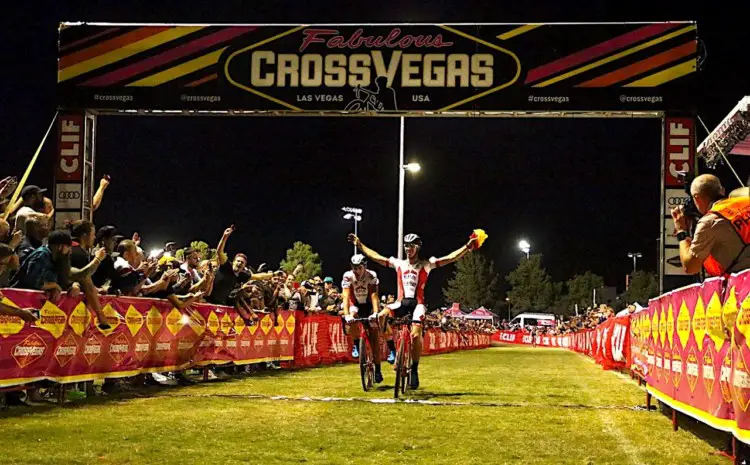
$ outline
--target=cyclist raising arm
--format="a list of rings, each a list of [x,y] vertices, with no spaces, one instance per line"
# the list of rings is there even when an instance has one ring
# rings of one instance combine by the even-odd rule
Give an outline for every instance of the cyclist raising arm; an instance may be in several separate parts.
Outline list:
[[[475,247],[477,243],[477,238],[473,236],[466,245],[440,258],[420,259],[419,252],[423,241],[415,234],[407,234],[404,239],[404,247],[407,258],[403,260],[392,257],[387,259],[375,251],[364,245],[356,235],[350,233],[349,241],[355,244],[367,257],[384,266],[393,268],[397,271],[398,293],[398,298],[396,302],[387,306],[380,315],[398,318],[411,314],[412,318],[411,336],[412,340],[412,361],[410,387],[415,390],[419,385],[418,366],[422,348],[422,321],[426,313],[426,308],[424,304],[424,291],[429,274],[433,269],[453,263],[461,258]],[[392,351],[389,355],[389,362],[395,354],[395,348],[391,340],[388,348]]]
[[[359,253],[351,257],[351,270],[345,273],[342,280],[343,302],[343,311],[345,319],[348,323],[357,318],[367,318],[376,319],[379,312],[378,281],[376,273],[367,269],[367,263],[365,257]],[[383,381],[381,370],[380,350],[378,328],[374,325],[370,325],[368,329],[368,335],[373,354],[373,360],[375,364],[375,382],[379,383]],[[353,341],[352,358],[359,358],[359,348],[360,323],[349,325],[349,333],[352,337]]]

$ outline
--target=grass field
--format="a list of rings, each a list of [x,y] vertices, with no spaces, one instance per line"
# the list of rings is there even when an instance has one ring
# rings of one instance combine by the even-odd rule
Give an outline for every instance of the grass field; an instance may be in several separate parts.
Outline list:
[[[729,460],[713,455],[717,440],[712,444],[688,431],[672,432],[669,418],[658,412],[633,409],[644,404],[644,391],[627,378],[603,370],[582,356],[558,349],[500,347],[479,351],[461,352],[424,358],[419,370],[423,387],[406,398],[470,405],[428,405],[412,403],[375,403],[356,401],[324,401],[320,398],[392,399],[393,374],[384,363],[385,387],[370,393],[362,393],[355,364],[290,372],[278,371],[192,386],[146,390],[127,398],[99,398],[61,407],[16,407],[0,413],[0,464],[195,464],[286,463],[325,464],[353,463],[504,464],[727,464]],[[284,400],[252,397],[258,395],[297,398]]]

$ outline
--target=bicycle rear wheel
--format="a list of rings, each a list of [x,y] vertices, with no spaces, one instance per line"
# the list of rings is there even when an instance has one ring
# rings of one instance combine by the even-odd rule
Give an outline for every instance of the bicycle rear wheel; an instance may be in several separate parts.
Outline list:
[[[409,350],[405,352],[403,359],[404,360],[402,369],[403,373],[402,378],[401,392],[405,394],[406,393],[407,383],[409,383],[409,380],[411,372],[411,344],[409,344]],[[411,338],[411,334],[407,334],[406,337]]]
[[[364,338],[361,338],[359,342],[359,360],[361,381],[363,389],[366,393],[372,385],[369,380],[368,365],[368,360],[367,345]]]

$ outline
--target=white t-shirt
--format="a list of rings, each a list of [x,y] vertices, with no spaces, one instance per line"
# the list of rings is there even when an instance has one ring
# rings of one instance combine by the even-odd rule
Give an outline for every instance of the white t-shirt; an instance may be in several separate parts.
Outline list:
[[[419,260],[413,264],[407,259],[400,260],[391,256],[388,261],[388,265],[396,270],[397,274],[398,290],[398,302],[405,298],[415,298],[419,304],[424,304],[424,289],[426,285],[429,273],[437,267],[437,259],[432,257],[428,260]]]
[[[16,212],[15,229],[20,230],[25,234],[26,232],[25,226],[27,218],[31,215],[37,213],[35,210],[27,206],[23,206]]]
[[[343,274],[342,285],[342,291],[345,289],[350,289],[349,298],[350,304],[355,305],[362,305],[367,303],[370,295],[375,288],[376,290],[379,283],[376,272],[368,270],[358,279],[353,271],[350,270]]]

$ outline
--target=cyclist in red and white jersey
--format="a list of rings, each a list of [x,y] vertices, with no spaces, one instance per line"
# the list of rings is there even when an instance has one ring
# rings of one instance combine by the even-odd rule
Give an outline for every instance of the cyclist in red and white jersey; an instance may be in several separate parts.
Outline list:
[[[367,263],[365,257],[359,253],[351,257],[351,270],[344,273],[342,283],[344,320],[349,323],[358,318],[369,318],[373,320],[377,319],[379,310],[378,286],[379,282],[375,272],[367,269]],[[375,365],[375,382],[379,383],[383,381],[381,370],[380,350],[378,328],[371,324],[368,330],[370,344],[373,349],[373,357]],[[359,323],[349,325],[349,334],[353,339],[352,357],[356,359],[359,355],[359,337],[361,333]]]
[[[384,266],[393,268],[397,271],[398,289],[398,298],[396,302],[387,306],[379,315],[384,316],[391,316],[397,318],[412,314],[411,334],[412,340],[412,361],[410,387],[415,390],[419,385],[418,368],[422,347],[422,322],[426,313],[426,308],[424,304],[424,291],[430,271],[436,268],[450,264],[458,260],[471,250],[476,247],[477,239],[473,236],[466,245],[443,257],[425,259],[419,258],[419,251],[422,245],[422,239],[417,234],[407,234],[404,238],[404,248],[407,259],[401,260],[391,257],[387,259],[375,251],[365,246],[355,234],[349,234],[349,241],[355,244],[367,257]],[[394,346],[388,345],[392,350]]]

